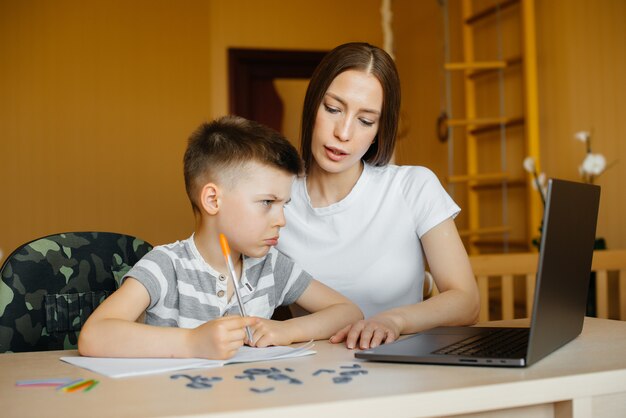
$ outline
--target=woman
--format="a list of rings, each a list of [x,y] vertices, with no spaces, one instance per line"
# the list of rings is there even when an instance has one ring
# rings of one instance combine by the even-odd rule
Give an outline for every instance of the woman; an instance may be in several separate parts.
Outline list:
[[[305,164],[306,177],[296,180],[292,189],[292,201],[286,210],[287,225],[281,232],[279,249],[296,260],[315,277],[357,303],[365,315],[365,319],[344,328],[331,338],[333,343],[345,342],[347,347],[365,349],[395,340],[401,334],[412,333],[442,325],[468,325],[476,322],[479,309],[479,296],[469,261],[453,220],[460,210],[445,191],[434,174],[424,167],[389,165],[395,144],[400,104],[400,86],[397,71],[391,58],[383,50],[365,43],[349,43],[337,47],[326,56],[313,74],[305,98],[302,122],[301,150]],[[424,254],[440,294],[422,302],[425,263]]]

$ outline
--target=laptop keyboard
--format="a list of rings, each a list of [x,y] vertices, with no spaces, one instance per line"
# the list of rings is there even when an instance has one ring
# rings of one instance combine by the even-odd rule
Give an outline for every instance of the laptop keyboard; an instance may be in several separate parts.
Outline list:
[[[433,354],[456,355],[475,357],[516,358],[523,357],[527,349],[529,333],[529,329],[525,328],[504,328],[500,330],[495,330],[478,335],[470,337],[434,351]]]

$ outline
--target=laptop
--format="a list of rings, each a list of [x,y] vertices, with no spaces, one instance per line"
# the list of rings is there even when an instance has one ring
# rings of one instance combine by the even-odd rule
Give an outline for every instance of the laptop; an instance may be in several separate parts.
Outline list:
[[[458,365],[524,367],[531,365],[577,337],[581,333],[586,307],[600,195],[600,186],[554,179],[550,179],[548,184],[538,265],[538,270],[530,328],[456,327],[438,327],[398,341],[355,353],[355,357],[372,361]]]

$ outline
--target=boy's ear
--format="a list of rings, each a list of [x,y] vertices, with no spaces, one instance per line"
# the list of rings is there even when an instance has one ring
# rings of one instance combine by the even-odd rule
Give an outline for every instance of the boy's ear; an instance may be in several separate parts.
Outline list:
[[[200,205],[208,214],[213,215],[217,214],[219,210],[221,203],[221,192],[220,187],[213,183],[208,183],[203,186],[200,195]]]

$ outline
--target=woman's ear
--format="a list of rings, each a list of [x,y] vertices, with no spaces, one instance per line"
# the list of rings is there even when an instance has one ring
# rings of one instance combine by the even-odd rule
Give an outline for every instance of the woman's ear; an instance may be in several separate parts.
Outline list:
[[[220,208],[221,200],[220,201],[221,194],[221,190],[216,184],[212,183],[206,183],[202,188],[200,195],[200,207],[210,215],[214,215],[218,213]]]

